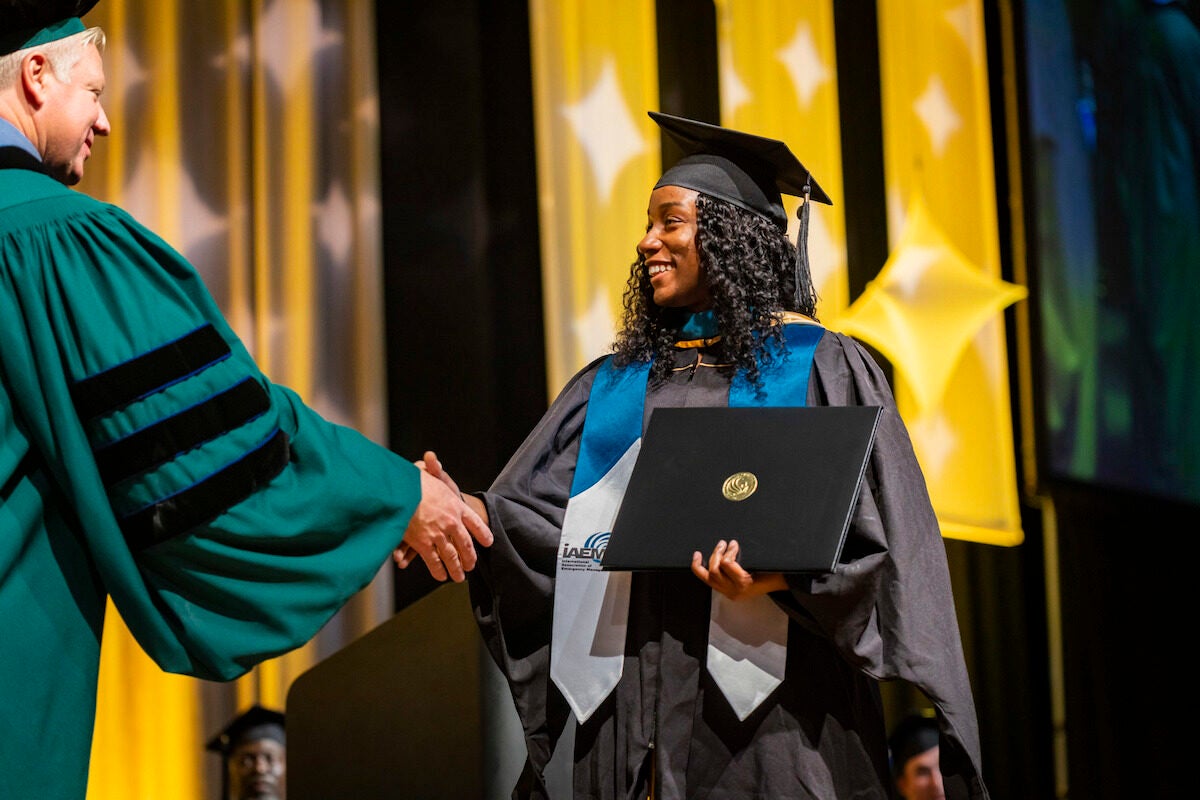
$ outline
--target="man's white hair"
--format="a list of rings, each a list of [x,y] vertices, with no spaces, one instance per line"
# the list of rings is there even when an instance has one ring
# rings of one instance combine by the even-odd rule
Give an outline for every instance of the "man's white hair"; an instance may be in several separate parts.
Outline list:
[[[20,73],[21,65],[26,56],[34,52],[44,53],[55,75],[60,81],[69,83],[71,71],[81,58],[89,45],[95,45],[102,53],[106,43],[106,35],[100,27],[93,27],[84,31],[44,44],[34,46],[0,56],[0,90],[5,90],[14,85]]]

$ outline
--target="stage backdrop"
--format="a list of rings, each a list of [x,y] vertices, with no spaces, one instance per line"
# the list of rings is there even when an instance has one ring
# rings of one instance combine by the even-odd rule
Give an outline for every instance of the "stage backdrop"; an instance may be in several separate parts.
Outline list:
[[[1025,288],[1001,280],[982,4],[977,0],[878,1],[882,110],[891,253],[885,264],[870,265],[880,274],[858,298],[848,298],[839,129],[845,123],[838,114],[833,3],[780,3],[769,0],[716,0],[721,123],[787,141],[836,203],[813,208],[809,246],[820,297],[818,313],[829,327],[855,335],[887,357],[895,371],[898,404],[914,441],[945,536],[990,544],[1015,545],[1022,541],[1002,310],[1025,295]],[[620,300],[644,221],[646,199],[660,172],[659,131],[644,113],[659,106],[660,62],[678,55],[656,52],[656,26],[678,25],[678,20],[657,20],[653,0],[620,0],[617,6],[532,0],[531,9],[549,391],[553,397],[575,371],[608,348],[619,322]],[[665,97],[665,111],[678,99]]]
[[[238,331],[272,379],[291,386],[324,413],[385,441],[377,206],[377,112],[372,4],[363,0],[224,0],[201,4],[170,0],[106,0],[87,18],[110,32],[107,103],[115,132],[98,149],[83,190],[123,205],[195,261]],[[840,167],[860,154],[840,152],[838,130],[856,123],[839,118],[832,2],[715,2],[721,122],[789,141],[836,203],[815,208],[810,244],[826,324],[858,336],[884,354],[894,367],[899,397],[946,536],[1007,545],[1021,542],[1002,310],[1023,295],[1023,288],[1001,282],[981,0],[878,0],[878,26],[891,254],[864,293],[849,297]],[[616,0],[610,4],[532,0],[529,7],[549,395],[612,341],[626,278],[645,219],[645,202],[661,168],[658,130],[644,112],[672,104],[660,96],[660,65],[659,37],[678,20],[657,18],[654,0]],[[389,613],[390,591],[375,589],[312,644],[228,686],[164,676],[124,633],[114,612],[106,636],[90,798],[205,797],[213,760],[202,755],[203,740],[237,710],[254,701],[280,706],[291,678]]]

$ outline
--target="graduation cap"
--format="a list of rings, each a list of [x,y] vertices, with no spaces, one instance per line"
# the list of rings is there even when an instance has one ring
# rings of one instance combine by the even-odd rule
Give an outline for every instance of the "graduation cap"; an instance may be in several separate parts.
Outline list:
[[[0,56],[27,48],[55,41],[85,31],[86,27],[80,18],[97,4],[98,0],[0,0]]]
[[[902,773],[908,760],[939,745],[939,728],[935,718],[921,713],[912,713],[905,717],[895,726],[888,740],[892,763],[893,774],[898,775]]]
[[[811,200],[832,205],[832,201],[784,142],[691,119],[650,111],[649,115],[683,150],[684,156],[663,173],[655,188],[668,185],[685,187],[724,200],[769,220],[780,230],[787,231],[787,215],[780,195],[787,194],[803,198],[798,214],[800,222],[798,235],[795,292],[797,300],[803,295],[803,285],[811,280],[807,246]]]
[[[271,739],[286,746],[285,717],[283,713],[266,708],[256,704],[234,718],[206,744],[206,750],[219,753],[225,758],[239,745],[244,742],[262,739]]]
[[[692,189],[726,201],[771,220],[778,227],[785,230],[788,222],[780,194],[788,194],[828,204],[833,202],[813,179],[809,171],[782,141],[755,135],[694,120],[651,111],[649,115],[683,150],[684,156],[664,173],[656,186],[671,185]]]

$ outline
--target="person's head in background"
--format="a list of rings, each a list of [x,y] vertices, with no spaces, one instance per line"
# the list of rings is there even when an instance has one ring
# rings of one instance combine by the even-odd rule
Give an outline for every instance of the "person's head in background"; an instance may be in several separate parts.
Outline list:
[[[910,714],[901,720],[893,729],[889,741],[893,777],[898,795],[905,800],[944,800],[945,796],[939,757],[939,734],[936,719],[920,714]]]
[[[100,101],[106,82],[101,55],[106,37],[100,28],[86,28],[79,17],[95,4],[96,0],[55,1],[50,3],[17,2],[5,17],[9,30],[0,31],[0,117],[15,126],[36,149],[47,173],[66,185],[75,185],[82,176],[96,137],[108,135],[111,127]]]
[[[223,771],[223,800],[286,800],[286,749],[285,716],[281,713],[255,705],[235,718],[216,736],[208,742],[206,749],[221,754]]]

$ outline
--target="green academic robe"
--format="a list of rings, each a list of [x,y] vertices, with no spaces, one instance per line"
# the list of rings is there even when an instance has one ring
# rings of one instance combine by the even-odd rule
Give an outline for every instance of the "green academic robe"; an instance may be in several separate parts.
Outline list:
[[[140,645],[165,671],[224,681],[307,641],[347,599],[369,582],[398,543],[420,498],[419,471],[409,462],[352,430],[325,421],[289,390],[268,382],[227,324],[197,273],[183,257],[123,211],[64,187],[33,168],[0,168],[0,796],[7,798],[84,798],[106,598],[110,596]]]

